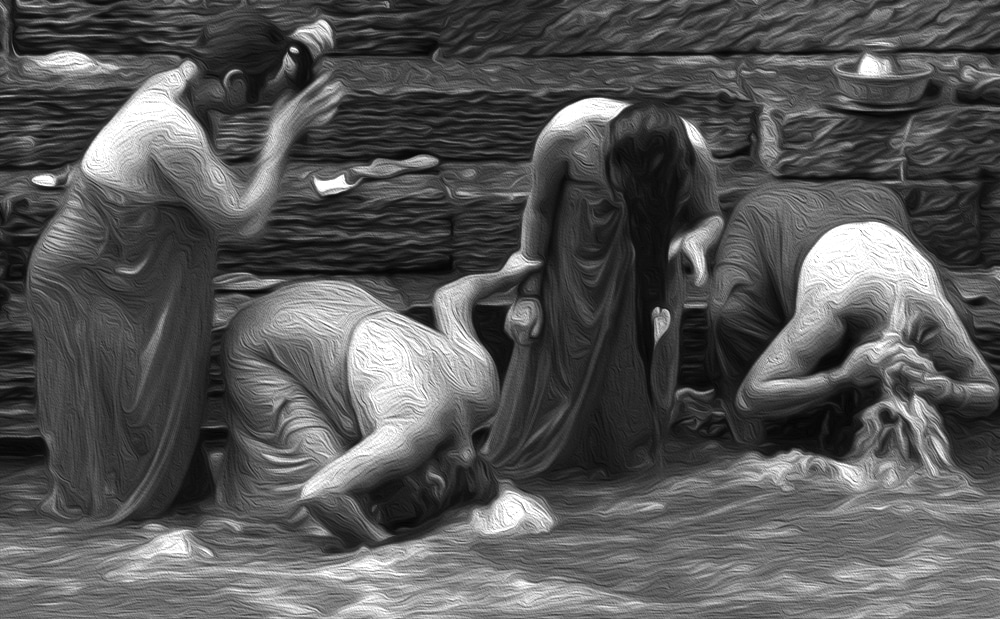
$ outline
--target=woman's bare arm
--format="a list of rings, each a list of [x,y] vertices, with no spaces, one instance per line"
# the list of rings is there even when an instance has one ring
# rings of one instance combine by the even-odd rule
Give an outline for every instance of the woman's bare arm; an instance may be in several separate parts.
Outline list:
[[[692,209],[690,215],[694,223],[692,228],[671,240],[668,256],[672,259],[681,251],[691,263],[695,277],[695,285],[701,287],[708,281],[708,257],[721,237],[724,225],[718,198],[717,166],[706,141],[698,129],[685,119],[684,123],[695,154],[695,161],[692,182]]]
[[[320,121],[333,114],[344,92],[327,77],[317,80],[278,113],[271,123],[262,148],[248,180],[244,183],[216,154],[201,126],[188,114],[175,106],[163,106],[160,132],[153,140],[152,160],[160,175],[181,198],[220,234],[240,237],[253,236],[262,229],[278,197],[281,179],[286,168],[289,150],[303,129],[311,123]]]
[[[560,127],[555,127],[552,122],[540,134],[536,142],[531,162],[532,178],[532,186],[522,216],[520,253],[526,260],[533,261],[544,260],[552,231],[553,219],[568,169],[568,161],[574,141],[573,131]],[[538,291],[538,276],[531,276],[522,286],[522,293],[529,295],[536,295]]]
[[[439,329],[449,338],[472,342],[480,347],[472,319],[472,313],[475,306],[480,300],[518,285],[533,272],[537,272],[543,266],[540,260],[529,260],[519,253],[514,253],[500,270],[489,273],[468,275],[441,287],[435,292],[433,302],[436,321]]]
[[[910,370],[910,377],[914,390],[925,395],[933,401],[950,409],[960,416],[973,417],[988,415],[997,409],[999,389],[996,376],[966,331],[952,307],[946,301],[938,321],[929,333],[925,333],[917,345],[928,352],[935,366],[943,374],[931,374]]]
[[[370,434],[340,457],[326,464],[302,487],[301,498],[306,501],[328,494],[349,494],[367,491],[388,480],[400,477],[416,469],[433,455],[451,436],[455,403],[433,364],[433,359],[425,349],[427,342],[407,339],[413,335],[392,324],[373,324],[369,322],[356,328],[348,356],[348,384],[341,387],[349,392],[354,411],[375,426]],[[399,316],[400,321],[410,320]]]
[[[818,304],[808,304],[797,309],[796,314],[770,345],[754,365],[741,386],[736,397],[737,412],[752,420],[777,419],[792,416],[828,399],[850,384],[848,377],[841,369],[816,373],[812,372],[820,359],[840,343],[845,333],[845,328],[841,319]]]

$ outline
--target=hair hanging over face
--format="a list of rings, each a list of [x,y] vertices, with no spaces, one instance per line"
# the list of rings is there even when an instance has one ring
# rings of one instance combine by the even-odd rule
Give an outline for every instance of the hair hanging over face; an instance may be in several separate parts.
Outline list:
[[[254,103],[270,77],[277,73],[291,44],[291,40],[274,24],[260,13],[251,9],[240,8],[220,13],[204,26],[192,51],[192,56],[202,67],[206,75],[221,79],[231,70],[241,70],[247,78],[247,99]]]
[[[622,194],[627,212],[629,233],[635,252],[637,328],[638,345],[648,372],[653,348],[652,309],[664,302],[665,294],[669,244],[673,236],[690,224],[691,213],[706,211],[692,208],[692,202],[699,193],[692,191],[696,156],[682,119],[663,103],[636,103],[626,108],[610,123],[607,174],[613,189]]]

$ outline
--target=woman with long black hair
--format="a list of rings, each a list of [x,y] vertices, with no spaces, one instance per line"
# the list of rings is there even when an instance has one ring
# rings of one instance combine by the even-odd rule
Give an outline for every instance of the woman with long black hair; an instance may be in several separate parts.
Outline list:
[[[628,103],[605,98],[589,98],[570,105],[559,112],[540,133],[533,156],[533,186],[523,214],[520,253],[528,260],[544,262],[542,272],[525,280],[508,315],[507,328],[516,345],[486,449],[488,456],[505,474],[519,478],[572,469],[612,474],[640,468],[652,462],[661,417],[671,409],[675,382],[683,285],[678,253],[692,263],[697,286],[707,281],[706,255],[719,237],[723,224],[716,195],[714,163],[699,131],[663,103]]]

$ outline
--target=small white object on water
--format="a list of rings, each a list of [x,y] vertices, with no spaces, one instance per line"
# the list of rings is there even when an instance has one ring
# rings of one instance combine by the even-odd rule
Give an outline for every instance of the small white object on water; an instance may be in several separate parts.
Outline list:
[[[132,560],[146,560],[163,557],[182,558],[215,558],[214,552],[196,539],[190,530],[182,529],[165,533],[154,538],[145,544],[129,552],[127,557]]]
[[[476,532],[484,536],[547,533],[555,526],[555,520],[546,502],[542,499],[528,495],[510,486],[505,486],[495,500],[488,506],[474,510],[471,517],[471,525]]]
[[[47,173],[37,175],[32,178],[31,181],[36,186],[44,188],[57,188],[60,184],[59,180],[56,175]]]

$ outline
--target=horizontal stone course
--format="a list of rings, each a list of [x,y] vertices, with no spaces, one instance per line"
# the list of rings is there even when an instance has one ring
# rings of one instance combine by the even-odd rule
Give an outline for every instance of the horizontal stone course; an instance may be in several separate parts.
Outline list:
[[[821,179],[848,178],[895,179],[972,179],[1000,174],[1000,140],[996,128],[1000,122],[1000,107],[980,105],[953,105],[948,103],[929,109],[896,115],[849,112],[813,105],[787,111],[772,107],[765,110],[760,120],[760,142],[758,150],[761,159],[771,173],[779,177]]]
[[[565,105],[588,96],[655,97],[674,104],[679,112],[698,124],[718,157],[748,152],[757,107],[733,85],[736,69],[704,62],[645,62],[627,69],[622,63],[596,61],[550,67],[543,62],[511,62],[482,67],[453,63],[440,65],[430,62],[329,59],[326,66],[345,82],[350,91],[330,126],[310,131],[307,140],[293,148],[293,158],[305,162],[346,162],[378,157],[402,158],[423,152],[445,160],[529,160],[536,136],[552,116]],[[119,76],[116,63],[112,60],[61,56],[48,63],[21,61],[10,68],[10,78],[0,83],[0,168],[28,169],[64,165],[78,160],[101,127],[109,120],[146,76],[172,65],[163,59],[131,63]],[[218,132],[218,146],[229,161],[246,161],[256,156],[267,128],[268,109],[262,108],[222,119]],[[704,79],[692,85],[693,76],[700,74]]]
[[[411,55],[435,53],[443,57],[479,58],[487,56],[557,56],[639,54],[806,53],[852,51],[873,38],[894,40],[901,48],[946,51],[999,49],[1000,37],[994,25],[1000,17],[1000,6],[974,0],[876,0],[868,2],[827,2],[823,0],[803,0],[792,4],[779,0],[697,0],[645,2],[622,0],[432,0],[417,2],[375,0],[339,2],[258,0],[252,5],[288,28],[320,15],[334,18],[339,36],[339,53]],[[181,53],[190,45],[207,16],[239,4],[239,0],[152,2],[145,0],[105,0],[99,3],[82,0],[13,0],[14,43],[20,54],[41,54],[68,48],[89,53],[141,54],[155,52]]]

